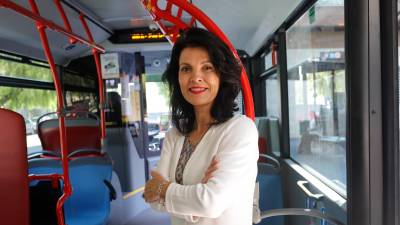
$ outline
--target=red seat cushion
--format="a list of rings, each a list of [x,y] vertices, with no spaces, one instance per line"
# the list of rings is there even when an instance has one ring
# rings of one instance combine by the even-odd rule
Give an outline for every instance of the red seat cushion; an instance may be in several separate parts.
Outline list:
[[[261,137],[260,136],[258,140],[259,154],[267,154],[267,144],[265,138]],[[261,157],[258,160],[258,162],[267,162],[267,160],[265,158]]]

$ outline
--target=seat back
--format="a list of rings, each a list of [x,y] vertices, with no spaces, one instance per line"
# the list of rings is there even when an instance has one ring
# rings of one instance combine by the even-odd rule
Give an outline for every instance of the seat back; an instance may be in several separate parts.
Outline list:
[[[283,207],[283,198],[282,179],[280,171],[280,165],[275,163],[269,162],[266,160],[268,162],[258,162],[258,172],[257,179],[259,186],[259,207],[261,211],[264,211],[274,209],[279,209]],[[260,225],[283,225],[284,221],[282,217],[273,217],[271,218],[267,218],[258,223]]]
[[[279,119],[275,117],[269,117],[267,123],[267,147],[270,151],[271,152],[280,152],[280,134],[279,123]]]
[[[276,118],[267,117],[269,118],[261,117],[257,127],[259,131],[259,139],[264,140],[265,146],[261,145],[259,140],[260,157],[258,164],[258,172],[257,179],[259,186],[259,207],[261,211],[265,211],[273,209],[279,209],[283,207],[283,195],[281,169],[278,161],[270,156],[261,154],[264,152],[270,153],[273,151],[279,151],[280,147],[279,124],[279,120]],[[258,224],[265,225],[283,225],[285,220],[281,217],[271,217],[263,220]]]
[[[62,174],[63,172],[60,160],[52,158],[33,158],[35,159],[30,159],[28,162],[28,170],[29,174],[41,175],[46,174]],[[29,186],[34,186],[39,182],[37,181],[34,181],[30,182]]]
[[[0,109],[0,179],[1,183],[0,188],[0,224],[15,225],[29,225],[29,205],[28,182],[28,173],[26,141],[26,135],[24,119],[21,115],[6,109]]]
[[[81,149],[100,149],[101,143],[100,125],[98,120],[91,118],[66,118],[66,128],[68,149],[68,153]],[[58,119],[52,119],[48,120],[42,121],[38,123],[38,134],[44,150],[60,152],[59,124]]]
[[[109,216],[110,208],[110,192],[104,181],[111,182],[112,170],[111,161],[106,157],[97,156],[95,157],[80,157],[70,161],[69,166],[70,178],[73,190],[72,194],[66,202],[64,206],[65,218],[66,224],[71,225],[83,225],[106,224]]]

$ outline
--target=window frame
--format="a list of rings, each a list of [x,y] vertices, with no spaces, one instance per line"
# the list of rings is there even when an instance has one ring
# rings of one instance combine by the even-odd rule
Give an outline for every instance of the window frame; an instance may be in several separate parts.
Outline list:
[[[385,98],[382,98],[383,118],[382,124],[383,128],[383,158],[384,162],[383,169],[384,173],[383,178],[383,206],[385,209],[383,213],[384,224],[389,224],[400,225],[400,217],[399,213],[400,209],[400,168],[399,164],[400,160],[399,147],[399,131],[400,127],[399,122],[399,104],[400,98],[399,94],[400,90],[399,81],[399,65],[398,60],[399,56],[398,31],[399,27],[398,20],[398,4],[399,0],[381,1],[381,8],[380,12],[382,16],[381,23],[381,52],[382,74],[394,74],[394,76],[382,76],[382,83],[383,87],[382,94]]]

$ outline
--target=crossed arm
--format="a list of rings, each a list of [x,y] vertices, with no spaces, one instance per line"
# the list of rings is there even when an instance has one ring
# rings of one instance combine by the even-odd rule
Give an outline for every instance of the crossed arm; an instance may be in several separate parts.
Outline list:
[[[168,188],[171,183],[171,181],[167,181],[160,173],[156,171],[152,171],[151,173],[152,179],[151,179],[147,182],[145,187],[144,198],[146,202],[150,203],[154,203],[162,201],[166,200],[165,199],[166,192]],[[211,163],[210,164],[202,179],[201,183],[205,184],[206,183],[213,177],[213,173],[218,169],[218,162],[219,162],[216,156],[214,156]]]
[[[226,133],[218,147],[218,159],[213,159],[204,175],[201,183],[192,185],[183,185],[172,183],[166,179],[170,170],[171,152],[172,147],[168,136],[164,142],[164,146],[157,172],[152,173],[153,178],[146,185],[144,196],[147,202],[151,203],[152,207],[158,210],[166,212],[178,217],[184,218],[188,221],[194,222],[200,217],[214,218],[219,217],[241,191],[251,182],[255,182],[256,168],[256,163],[258,156],[257,140],[258,136],[256,128],[250,127],[242,128],[248,124],[240,124],[242,129],[232,129]],[[244,130],[247,135],[242,135]],[[254,177],[254,181],[249,179]],[[158,203],[163,202],[163,204]]]

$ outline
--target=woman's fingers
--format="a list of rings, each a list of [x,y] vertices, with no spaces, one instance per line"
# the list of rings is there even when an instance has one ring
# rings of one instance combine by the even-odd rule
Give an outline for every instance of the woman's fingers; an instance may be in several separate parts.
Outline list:
[[[143,195],[144,198],[146,202],[151,203],[157,201],[159,201],[159,196],[157,192],[158,188],[158,185],[159,181],[154,178],[152,179],[151,179],[146,183],[145,188]]]
[[[218,169],[219,161],[216,156],[214,156],[211,163],[210,164],[210,165],[207,170],[202,180],[202,183],[207,183],[209,179],[211,179],[213,177],[213,173]]]
[[[215,165],[207,170],[206,174],[210,174],[214,172],[218,169],[218,164]]]
[[[206,173],[207,175],[207,173],[215,171],[218,167],[219,162],[216,158],[216,157],[215,155],[211,163],[210,164],[210,165],[207,170]]]
[[[211,174],[210,174],[204,175],[206,176],[202,179],[202,183],[207,183],[213,176],[212,172]]]
[[[208,170],[205,175],[202,181],[202,183],[207,183],[209,179],[211,179],[213,177],[213,173],[218,169],[216,166],[215,168]]]
[[[164,180],[163,176],[161,174],[154,170],[152,170],[151,173],[152,178],[159,180]]]
[[[218,160],[217,156],[214,156],[210,165],[210,166],[216,164],[218,164],[219,160]]]
[[[144,195],[143,195],[146,202],[150,203],[159,201],[159,196],[151,194],[149,194],[145,192]]]
[[[159,201],[160,199],[159,192],[158,194],[158,189],[161,183],[166,181],[162,175],[156,171],[151,171],[151,173],[152,179],[151,179],[146,183],[145,188],[143,195],[143,199],[144,198],[146,202],[150,203]]]
[[[218,168],[219,167],[215,167],[214,169],[208,171],[205,175],[203,179],[203,183],[207,183],[209,179],[211,179],[213,177],[214,173]]]

